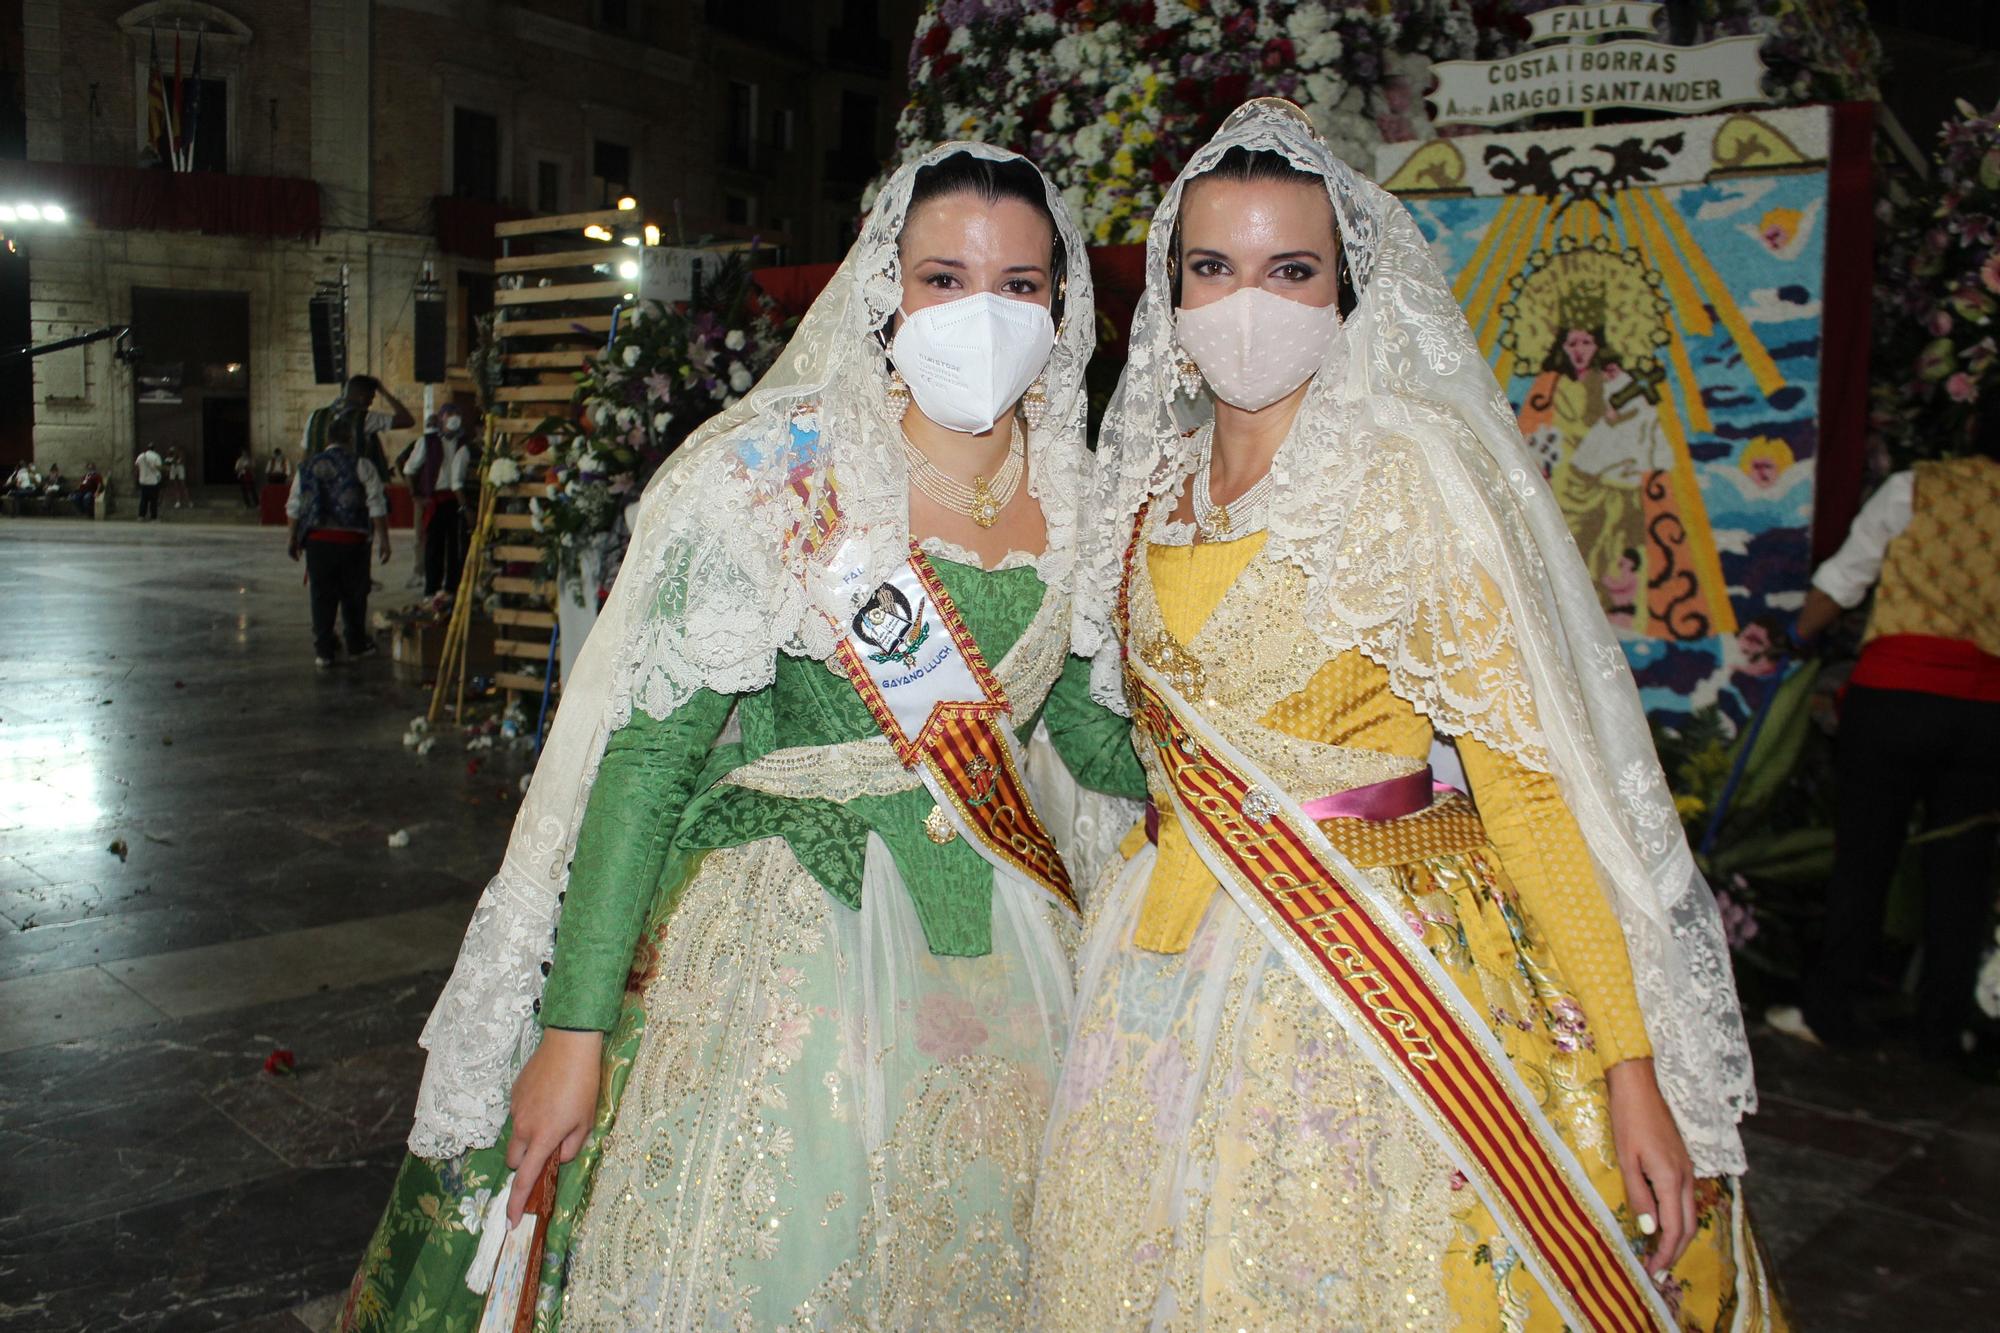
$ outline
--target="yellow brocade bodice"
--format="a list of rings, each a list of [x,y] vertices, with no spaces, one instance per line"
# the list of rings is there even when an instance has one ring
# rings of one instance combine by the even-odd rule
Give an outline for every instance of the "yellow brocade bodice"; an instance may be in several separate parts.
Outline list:
[[[1591,1024],[1605,1065],[1651,1055],[1621,930],[1594,872],[1585,841],[1553,778],[1466,735],[1455,740],[1490,842],[1530,917],[1541,927]],[[1389,673],[1356,648],[1326,658],[1301,689],[1280,699],[1260,720],[1260,726],[1290,737],[1423,763],[1434,739],[1430,721],[1392,691]],[[1237,541],[1180,545],[1148,544],[1144,550],[1146,570],[1164,629],[1183,645],[1195,637],[1261,551],[1268,534],[1259,533]],[[1161,811],[1157,856],[1135,934],[1135,946],[1163,954],[1185,951],[1218,885],[1170,810]],[[1135,830],[1125,849],[1129,855],[1143,843],[1144,830]],[[1227,672],[1227,661],[1209,661],[1210,673]]]

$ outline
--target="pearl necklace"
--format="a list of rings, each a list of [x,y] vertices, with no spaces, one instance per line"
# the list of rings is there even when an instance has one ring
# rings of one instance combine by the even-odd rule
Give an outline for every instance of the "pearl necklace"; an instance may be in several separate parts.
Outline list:
[[[1008,456],[990,483],[982,476],[976,476],[969,487],[936,467],[903,433],[902,438],[911,481],[921,492],[946,509],[972,519],[982,529],[992,527],[1018,491],[1025,469],[1025,440],[1018,419],[1013,426]]]
[[[1262,528],[1274,484],[1274,472],[1269,470],[1230,505],[1214,504],[1209,490],[1213,456],[1213,430],[1212,426],[1201,442],[1196,462],[1191,500],[1196,527],[1206,540],[1224,540],[1252,533]]]

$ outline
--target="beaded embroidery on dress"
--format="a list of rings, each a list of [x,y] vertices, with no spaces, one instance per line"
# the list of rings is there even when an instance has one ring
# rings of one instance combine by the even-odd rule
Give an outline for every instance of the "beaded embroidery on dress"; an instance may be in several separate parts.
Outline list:
[[[1124,553],[1140,504],[1177,494],[1192,468],[1208,400],[1188,403],[1178,384],[1167,254],[1185,187],[1233,148],[1271,151],[1326,182],[1358,301],[1336,332],[1275,463],[1267,545],[1257,559],[1295,567],[1305,582],[1298,613],[1331,656],[1358,647],[1389,672],[1393,688],[1447,734],[1471,736],[1557,779],[1621,922],[1654,1053],[1656,1077],[1701,1174],[1739,1174],[1745,1165],[1736,1122],[1756,1105],[1750,1058],[1718,910],[1685,842],[1623,652],[1602,613],[1561,514],[1528,458],[1517,427],[1413,218],[1398,201],[1336,159],[1296,106],[1263,98],[1237,110],[1165,193],[1147,242],[1147,283],[1133,319],[1127,367],[1105,417],[1086,505],[1078,572],[1076,651],[1093,657],[1093,691],[1104,704],[1125,711],[1113,616]]]
[[[620,576],[574,668],[498,872],[476,906],[457,964],[420,1038],[429,1053],[409,1145],[417,1155],[439,1160],[494,1142],[505,1120],[513,1078],[539,1038],[534,1012],[591,784],[609,737],[639,709],[663,719],[701,689],[743,694],[771,683],[777,652],[824,660],[831,654],[866,589],[908,558],[907,493],[898,419],[889,412],[887,363],[874,336],[902,303],[898,243],[918,172],[958,152],[1004,162],[1018,155],[986,145],[951,142],[903,165],[885,186],[846,259],[801,322],[781,357],[748,394],[697,431],[648,485]],[[1069,265],[1065,318],[1043,376],[1047,406],[1042,425],[1028,431],[1028,491],[1043,507],[1049,550],[1035,562],[1054,599],[1069,581],[1085,452],[1083,374],[1096,342],[1093,294],[1083,241],[1056,191],[1047,197]],[[817,531],[814,519],[836,502],[840,520],[831,532]],[[833,570],[860,564],[870,576],[840,585]]]

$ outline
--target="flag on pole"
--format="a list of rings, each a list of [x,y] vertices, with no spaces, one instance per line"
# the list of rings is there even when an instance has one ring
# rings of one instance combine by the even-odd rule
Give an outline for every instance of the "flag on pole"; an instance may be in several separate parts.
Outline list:
[[[173,163],[166,88],[158,59],[157,33],[150,35],[147,89],[148,112],[146,141],[143,147],[143,155],[149,156],[155,164],[170,167]]]
[[[199,119],[202,94],[201,73],[201,34],[198,30],[186,97],[184,117],[181,122],[182,134],[185,144],[182,153],[181,170],[190,171],[195,170],[195,152],[199,129]]]

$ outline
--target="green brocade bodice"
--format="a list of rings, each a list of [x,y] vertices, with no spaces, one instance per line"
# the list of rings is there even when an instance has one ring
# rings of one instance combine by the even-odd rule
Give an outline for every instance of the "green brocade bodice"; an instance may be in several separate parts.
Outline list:
[[[781,836],[807,871],[840,903],[859,908],[868,834],[881,838],[897,868],[934,954],[975,957],[991,951],[992,866],[961,837],[939,846],[923,830],[934,799],[925,787],[839,801],[776,795],[723,781],[738,769],[776,751],[835,745],[879,735],[879,729],[850,683],[821,661],[779,655],[771,685],[736,697],[701,691],[664,720],[639,712],[610,739],[580,828],[554,959],[540,1008],[545,1025],[606,1030],[615,1022],[639,930],[657,894],[678,892],[707,851]],[[1044,714],[1057,751],[1082,785],[1143,798],[1145,781],[1127,739],[1128,723],[1088,699],[1088,663],[1070,657],[1045,699],[1012,698],[1018,737],[1025,741]],[[933,556],[930,561],[989,664],[998,665],[1033,622],[1047,592],[1032,566],[989,571]],[[717,743],[733,708],[741,738]]]

